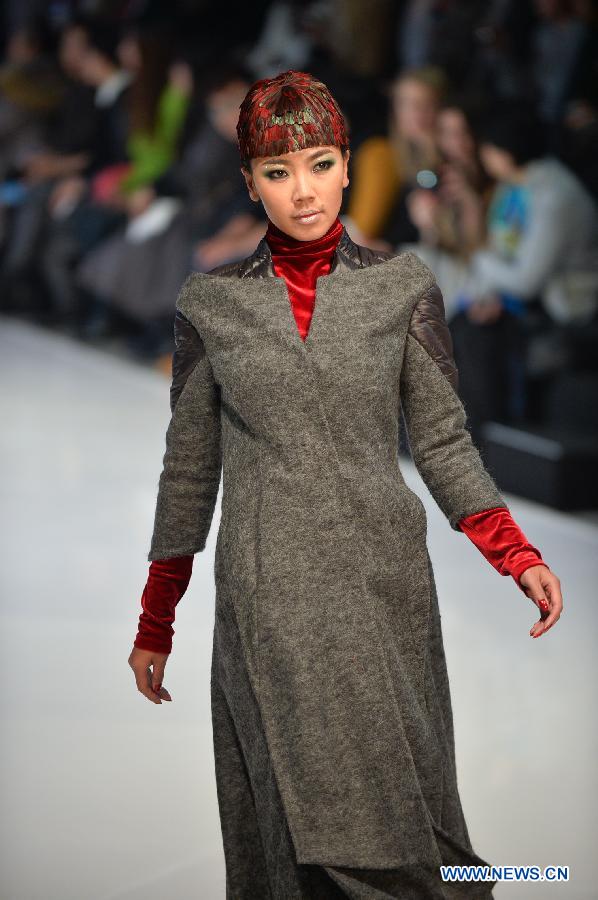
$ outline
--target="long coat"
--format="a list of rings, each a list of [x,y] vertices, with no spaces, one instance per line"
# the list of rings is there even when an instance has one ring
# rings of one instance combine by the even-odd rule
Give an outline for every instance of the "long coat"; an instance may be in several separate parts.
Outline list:
[[[299,863],[386,869],[416,862],[433,867],[447,861],[440,847],[449,845],[462,863],[484,863],[471,846],[458,794],[451,703],[434,575],[428,551],[426,511],[418,495],[407,487],[399,466],[400,417],[403,412],[415,464],[453,530],[461,517],[487,508],[507,505],[483,464],[467,430],[441,294],[431,271],[412,253],[378,254],[354,243],[344,229],[328,276],[318,278],[314,313],[306,341],[299,335],[284,280],[274,275],[270,250],[264,237],[250,258],[188,277],[177,299],[171,408],[149,560],[198,552],[205,547],[223,470],[222,511],[215,556],[216,598],[213,669],[242,735],[247,701],[241,702],[240,672],[250,686]],[[228,751],[215,739],[216,760]],[[226,778],[218,786],[225,803]]]

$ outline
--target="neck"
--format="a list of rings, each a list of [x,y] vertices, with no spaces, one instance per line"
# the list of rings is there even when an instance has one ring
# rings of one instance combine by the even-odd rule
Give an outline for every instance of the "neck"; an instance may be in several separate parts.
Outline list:
[[[267,230],[265,236],[273,255],[321,255],[335,250],[343,230],[343,225],[338,216],[324,234],[316,238],[302,240],[289,235],[278,227],[268,218]]]

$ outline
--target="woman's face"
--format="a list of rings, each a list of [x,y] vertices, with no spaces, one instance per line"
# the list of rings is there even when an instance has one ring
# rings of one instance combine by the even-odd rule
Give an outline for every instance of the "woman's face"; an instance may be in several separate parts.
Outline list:
[[[438,104],[435,91],[427,85],[414,79],[405,78],[396,82],[392,93],[393,105],[393,111],[400,133],[407,138],[416,139],[422,135],[429,136],[434,130],[437,114]]]
[[[470,163],[475,157],[475,142],[468,126],[465,116],[458,108],[447,108],[440,112],[438,118],[438,124],[437,139],[439,148],[444,157],[451,162]]]
[[[80,77],[84,63],[86,53],[88,46],[88,39],[85,30],[76,25],[67,28],[63,33],[60,40],[59,49],[59,61],[62,68],[67,74],[76,78]]]
[[[122,38],[117,47],[117,54],[120,65],[127,71],[133,73],[137,73],[141,68],[142,62],[140,46],[136,36],[132,34],[128,34]]]
[[[251,85],[239,79],[231,81],[219,88],[209,92],[206,99],[206,107],[208,116],[214,128],[222,135],[233,142],[237,138],[236,128],[239,112],[239,107]]]
[[[341,206],[343,189],[349,185],[348,172],[349,150],[344,156],[339,148],[331,144],[291,152],[274,157],[256,157],[251,160],[252,170],[251,174],[242,169],[251,198],[255,201],[260,200],[270,220],[285,233],[299,240],[317,239],[326,233],[337,217]]]

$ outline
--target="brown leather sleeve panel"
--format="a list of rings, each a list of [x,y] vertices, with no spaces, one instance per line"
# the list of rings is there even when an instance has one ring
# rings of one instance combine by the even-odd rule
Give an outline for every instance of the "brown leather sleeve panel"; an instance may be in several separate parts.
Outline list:
[[[205,348],[198,332],[191,322],[177,309],[175,314],[174,327],[175,349],[172,362],[172,380],[170,390],[170,406],[173,413],[179,397],[190,374],[205,352]]]
[[[426,290],[418,301],[413,311],[409,327],[409,332],[426,350],[430,356],[437,364],[457,392],[458,388],[458,372],[453,353],[453,340],[446,319],[443,297],[440,289],[435,282]]]

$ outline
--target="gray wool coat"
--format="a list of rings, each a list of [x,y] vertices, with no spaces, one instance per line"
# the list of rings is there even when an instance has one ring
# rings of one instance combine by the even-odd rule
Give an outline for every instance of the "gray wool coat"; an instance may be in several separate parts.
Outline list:
[[[265,740],[299,863],[388,869],[415,862],[434,867],[444,862],[440,847],[448,843],[462,863],[484,863],[471,846],[458,794],[451,703],[434,575],[426,544],[427,522],[423,501],[407,487],[399,466],[400,415],[404,415],[414,462],[453,530],[461,517],[506,503],[472,443],[457,389],[457,373],[441,295],[432,273],[413,253],[383,254],[356,245],[344,229],[328,276],[318,278],[314,313],[306,341],[299,335],[284,280],[275,276],[265,237],[248,259],[187,278],[177,301],[171,408],[149,560],[199,552],[206,546],[222,472],[222,511],[215,556],[216,601],[213,669],[242,735],[244,707],[237,698],[240,665],[259,710]],[[220,802],[235,804],[223,775],[219,782]],[[215,754],[221,773],[227,751],[215,737]]]

